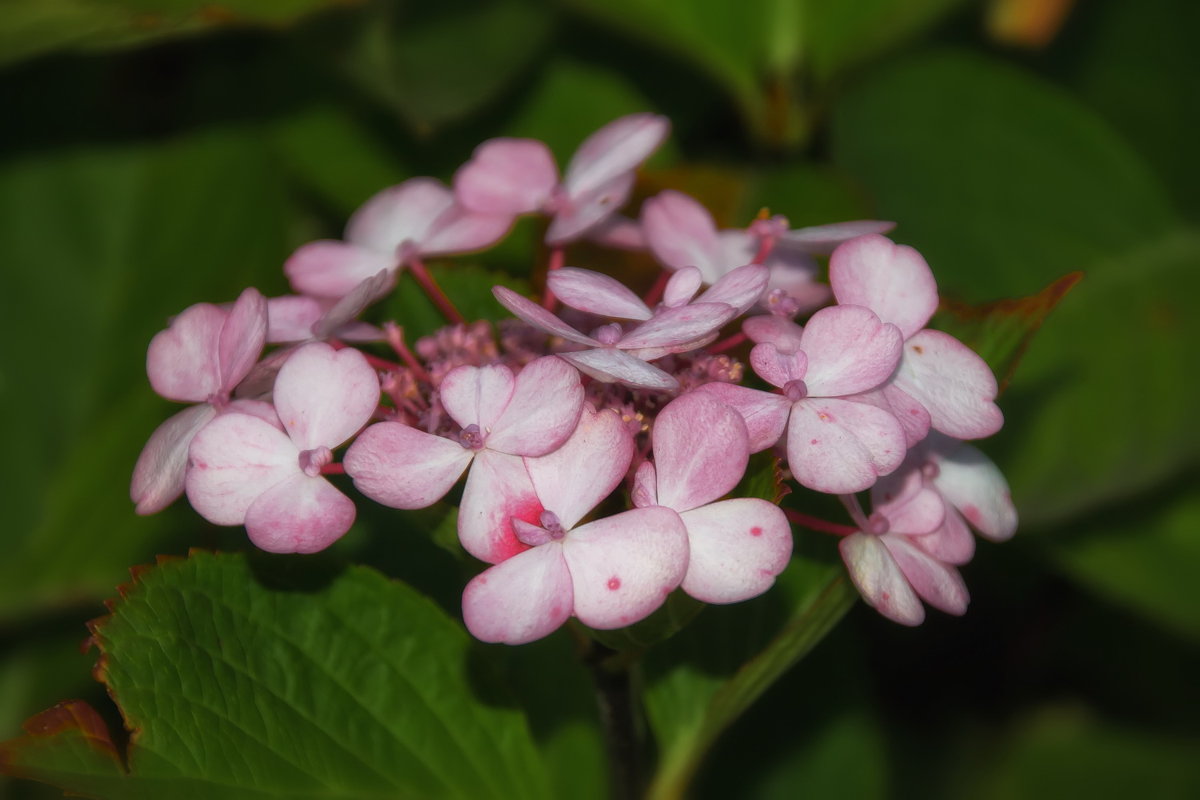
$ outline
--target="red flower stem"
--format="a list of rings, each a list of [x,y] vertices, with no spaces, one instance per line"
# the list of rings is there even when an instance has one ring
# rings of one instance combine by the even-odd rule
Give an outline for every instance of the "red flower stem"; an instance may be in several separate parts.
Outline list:
[[[403,329],[393,322],[387,322],[385,326],[385,334],[389,344],[417,379],[426,383],[432,384],[431,377],[404,342]]]
[[[765,263],[765,261],[774,247],[776,239],[772,236],[764,236],[760,241],[758,249],[751,263],[760,265]]]
[[[666,286],[672,274],[666,270],[662,270],[659,274],[655,282],[648,291],[643,299],[646,305],[652,308],[661,300]]]
[[[742,332],[738,332],[714,344],[707,348],[708,352],[714,354],[719,354],[735,347],[747,340],[747,336]]]
[[[831,522],[790,509],[785,508],[783,511],[790,522],[816,531],[843,536],[858,532],[858,528]]]
[[[367,353],[363,353],[368,363],[377,370],[391,372],[403,370],[403,366],[397,363]]]
[[[345,474],[345,469],[343,463],[330,463],[323,466],[320,471],[322,475],[332,475]]]
[[[465,324],[465,319],[452,302],[439,287],[426,266],[417,256],[411,256],[407,262],[410,272],[431,300],[451,323],[458,324]]]
[[[547,266],[547,282],[544,288],[542,303],[543,307],[549,311],[553,311],[556,303],[556,299],[548,284],[548,280],[550,273],[563,267],[565,260],[565,250],[561,247],[555,247],[551,249]]]

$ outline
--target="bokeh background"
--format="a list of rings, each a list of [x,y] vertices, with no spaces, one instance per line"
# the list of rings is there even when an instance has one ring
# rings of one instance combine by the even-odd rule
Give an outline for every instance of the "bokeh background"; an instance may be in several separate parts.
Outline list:
[[[744,225],[764,206],[800,226],[867,217],[896,220],[895,238],[924,252],[948,297],[968,304],[1031,296],[1074,270],[1085,273],[1032,340],[1001,401],[1009,425],[983,447],[1008,474],[1024,523],[1015,541],[983,545],[965,574],[975,600],[962,620],[935,614],[920,630],[899,629],[861,607],[721,739],[695,785],[696,797],[1200,798],[1200,483],[1197,479],[1200,316],[1200,101],[1200,6],[1187,0],[858,0],[560,0],[449,0],[437,3],[332,0],[11,0],[0,7],[0,408],[5,444],[0,564],[0,739],[17,736],[23,719],[65,697],[84,697],[116,718],[79,645],[130,566],[198,546],[244,549],[239,532],[214,530],[181,505],[153,518],[135,518],[126,487],[142,443],[172,409],[150,391],[144,376],[144,347],[169,316],[198,301],[231,301],[246,284],[282,294],[281,261],[303,241],[338,234],[347,215],[376,190],[417,174],[448,178],[479,141],[498,134],[541,137],[564,159],[586,134],[620,114],[651,109],[673,119],[673,137],[642,177],[641,196],[671,185],[697,195],[728,225]],[[369,530],[355,530],[341,546],[346,556],[368,558],[453,605],[459,585]],[[489,269],[527,274],[537,254],[537,223],[524,222],[505,245],[461,271],[457,291],[486,293]],[[3,797],[59,797],[46,786],[0,783]],[[389,310],[416,306],[408,295]]]

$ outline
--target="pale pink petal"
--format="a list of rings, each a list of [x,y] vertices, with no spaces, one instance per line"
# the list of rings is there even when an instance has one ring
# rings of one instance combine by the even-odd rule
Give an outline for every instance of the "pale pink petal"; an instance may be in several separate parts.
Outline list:
[[[871,488],[872,510],[886,518],[889,525],[887,532],[903,534],[925,534],[933,532],[943,525],[945,518],[945,504],[940,494],[927,485],[919,467],[915,466],[899,470],[881,478]]]
[[[434,222],[455,203],[453,192],[438,180],[419,176],[382,190],[373,196],[352,215],[347,224],[345,235],[346,241],[392,258],[404,242],[418,243],[424,240]],[[378,270],[373,270],[364,278]]]
[[[395,285],[395,273],[388,270],[382,270],[372,276],[365,279],[330,307],[311,327],[312,336],[322,339],[335,335],[344,340],[354,340],[358,337],[366,337],[366,340],[377,340],[383,338],[381,330],[364,323],[354,323],[355,318],[364,310],[388,294]]]
[[[799,483],[815,490],[835,494],[845,494],[869,489],[880,476],[895,470],[903,460],[906,450],[903,429],[892,414],[872,406],[839,399],[810,398],[794,403],[788,425],[788,464]]]
[[[887,381],[899,363],[903,341],[898,329],[894,326],[880,321],[869,309],[857,306],[836,306],[818,310],[804,327],[800,345],[808,357],[808,369],[805,380],[810,394],[823,397],[842,396],[870,390]]]
[[[203,403],[188,407],[167,419],[154,431],[141,452],[135,465],[131,482],[130,495],[138,515],[149,515],[164,509],[182,494],[190,444],[195,434],[217,415],[211,404]]]
[[[961,576],[955,568],[936,560],[911,543],[907,537],[887,535],[880,538],[899,566],[905,577],[916,592],[926,603],[949,614],[960,615],[965,613],[969,600],[969,594]]]
[[[646,201],[641,208],[641,219],[646,241],[657,260],[668,268],[675,269],[691,266],[699,268],[707,282],[712,283],[724,273],[725,265],[717,266],[714,262],[719,261],[720,246],[715,223],[706,208],[688,195],[669,189]]]
[[[997,392],[996,380],[986,362],[965,345],[950,335],[925,328],[904,343],[903,356],[894,382],[896,386],[914,398],[929,410],[932,427],[945,434],[960,439],[974,439],[992,435],[1003,426],[1003,414],[994,402]]]
[[[772,586],[777,575],[787,566],[792,550],[791,529],[783,512],[772,503],[756,498],[738,498],[704,506],[681,514],[689,539],[689,566],[681,588],[691,596],[707,603],[728,603],[739,602],[761,594]]]
[[[612,492],[624,477],[631,463],[634,447],[632,435],[616,413],[607,409],[597,412],[589,405],[584,405],[578,426],[569,439],[557,450],[545,456],[525,459],[525,464],[538,496],[545,507],[556,514],[564,529],[568,530]]]
[[[932,457],[939,470],[932,482],[946,499],[984,536],[994,541],[1003,541],[1012,537],[1017,527],[1017,512],[1012,502],[1008,484],[997,466],[975,447],[960,443],[955,446],[940,436],[933,441]]]
[[[698,340],[714,332],[737,315],[736,309],[721,303],[694,303],[686,306],[660,309],[652,318],[629,331],[620,340],[617,346],[625,350],[677,346]]]
[[[573,308],[606,317],[613,317],[621,319],[648,320],[654,314],[637,295],[614,278],[594,271],[571,267],[564,267],[549,274],[547,281],[550,290],[565,304]]]
[[[683,512],[714,501],[732,490],[743,477],[749,456],[749,439],[745,423],[738,412],[711,395],[693,392],[676,397],[660,411],[655,421],[652,434],[654,462],[658,478],[657,487],[658,504]]]
[[[305,295],[286,295],[267,299],[268,318],[267,343],[285,343],[305,341],[313,338],[313,327],[326,311],[329,301],[321,301],[314,297]]]
[[[489,563],[498,563],[526,550],[527,546],[517,538],[513,526],[514,519],[538,525],[544,506],[539,499],[522,458],[485,449],[476,456],[464,489],[458,517],[458,532],[460,541],[469,554]]]
[[[622,351],[644,361],[653,361],[667,355],[681,353],[688,353],[706,346],[716,340],[719,332],[714,331],[698,339],[686,342],[665,346],[637,348]]]
[[[640,224],[636,221],[618,214],[614,214],[602,222],[590,228],[587,233],[587,239],[604,247],[634,251],[645,251],[649,246]]]
[[[697,298],[695,303],[723,303],[733,307],[739,315],[743,313],[761,299],[766,288],[770,272],[766,267],[756,264],[748,264],[732,270],[720,278],[712,287]]]
[[[423,256],[447,255],[471,252],[489,247],[503,238],[512,226],[515,218],[511,215],[499,215],[475,213],[456,205],[444,211],[432,224],[419,244],[418,251]]]
[[[551,153],[544,143],[532,139],[496,138],[484,142],[475,149],[471,159],[459,169],[454,178],[454,190],[459,202],[470,210],[483,213],[516,215],[538,211],[549,199],[558,183],[558,171]]]
[[[708,282],[713,283],[734,268],[752,263],[760,249],[761,242],[758,236],[744,229],[725,229],[717,233],[719,247],[709,268],[714,278]],[[769,256],[766,265],[770,266],[772,260]]]
[[[791,381],[804,379],[807,371],[808,360],[805,352],[800,350],[791,353],[779,351],[772,343],[762,343],[752,348],[749,360],[753,370],[758,376],[772,385],[782,388]]]
[[[392,252],[381,253],[358,245],[331,240],[320,240],[303,245],[288,258],[283,267],[285,274],[294,290],[302,294],[326,298],[339,298],[353,291],[358,284],[383,270],[393,272],[398,264],[398,257]]]
[[[775,314],[749,317],[742,322],[742,330],[750,340],[758,344],[771,343],[780,353],[794,353],[799,349],[800,337],[802,330],[801,326],[790,320]]]
[[[265,342],[268,324],[267,301],[256,289],[248,288],[242,292],[230,311],[222,327],[219,339],[219,357],[222,393],[228,395],[250,371],[256,362]]]
[[[511,644],[522,644],[545,637],[562,625],[570,616],[574,602],[571,577],[565,562],[561,544],[552,542],[519,554],[488,569],[470,581],[463,593],[463,618],[468,631],[480,641]]]
[[[580,371],[597,380],[604,382],[618,382],[632,387],[662,390],[678,389],[678,381],[667,373],[634,356],[613,348],[598,348],[590,350],[559,354],[559,356],[573,365]]]
[[[695,391],[713,395],[739,413],[746,424],[749,437],[749,445],[752,453],[759,452],[775,445],[782,438],[792,404],[785,398],[779,395],[732,384],[714,382],[697,387]]]
[[[659,607],[682,580],[687,570],[688,556],[687,532],[678,513],[660,506],[635,509],[595,521],[569,532],[563,542],[563,553],[571,575],[574,594],[574,614],[586,625],[599,629],[619,628],[641,620]]]
[[[785,265],[778,263],[778,255],[768,259],[770,273],[766,290],[768,294],[777,289],[782,290],[796,305],[796,314],[806,314],[829,303],[832,298],[832,289],[826,284],[820,283],[815,276],[815,265]]]
[[[252,399],[240,398],[232,401],[219,410],[218,414],[237,413],[257,417],[283,433],[283,426],[279,419],[274,407],[268,402]]]
[[[185,486],[189,501],[195,510],[212,523],[223,525],[241,524],[251,503],[266,491],[294,474],[300,474],[299,451],[286,434],[259,418],[239,413],[231,413],[218,416],[196,433],[191,442]]]
[[[622,117],[606,125],[592,134],[581,144],[568,165],[563,182],[567,192],[573,198],[589,192],[638,167],[665,139],[670,129],[669,121],[665,117],[650,113],[638,113]]]
[[[839,245],[853,239],[871,234],[883,234],[893,229],[897,223],[888,221],[868,220],[857,220],[802,228],[788,231],[781,236],[779,245],[792,246],[807,252],[820,255],[829,254]]]
[[[835,296],[840,304],[862,306],[870,309],[882,320],[896,325],[906,339],[923,328],[937,308],[938,300],[936,281],[924,258],[914,248],[895,244],[882,235],[868,235],[855,238],[839,246],[831,255],[829,275]]]
[[[201,303],[190,307],[175,317],[170,326],[153,337],[147,351],[147,375],[154,391],[168,399],[185,402],[203,402],[221,390],[219,358],[218,354],[221,329],[228,313],[213,304]]]
[[[888,383],[876,392],[857,394],[854,399],[866,400],[869,396],[877,393],[886,404],[885,410],[890,410],[901,423],[905,430],[907,445],[911,447],[924,440],[929,433],[931,425],[930,413],[921,403],[893,383]]]
[[[891,553],[879,537],[859,532],[843,538],[839,543],[839,549],[852,581],[866,602],[887,618],[904,625],[915,626],[924,621],[925,613],[920,601]]]
[[[359,351],[349,348],[338,351],[326,343],[314,342],[298,348],[281,367],[276,379],[273,396],[277,412],[287,431],[301,451],[323,446],[333,448],[347,440],[367,422],[378,406],[380,392],[377,374]]]
[[[454,369],[445,375],[438,389],[441,401],[446,411],[460,426],[477,425],[485,435],[490,432],[512,397],[515,385],[515,380],[511,370],[504,365],[490,365],[482,367],[464,365]]]
[[[923,535],[916,535],[908,537],[912,543],[938,561],[953,565],[960,565],[968,563],[975,553],[975,539],[960,513],[943,500],[944,516],[942,525],[933,532]]]
[[[349,530],[356,516],[354,503],[322,476],[311,477],[302,473],[296,473],[260,495],[249,507],[245,516],[245,526],[251,542],[264,551],[275,553],[313,553],[325,549]]]
[[[475,454],[456,442],[391,421],[372,425],[364,430],[346,452],[343,461],[346,473],[352,477],[357,489],[375,501],[393,508],[408,509],[424,508],[440,500],[461,476]]]
[[[512,396],[500,417],[494,423],[486,444],[488,448],[516,455],[536,457],[544,455],[558,448],[575,430],[583,405],[584,391],[578,370],[566,361],[554,356],[547,356],[538,359],[525,366],[518,375]]]
[[[692,299],[703,284],[703,277],[699,269],[692,267],[681,267],[668,280],[664,289],[662,301],[664,305],[671,307],[684,305]],[[728,302],[722,299],[710,299],[709,302]]]
[[[549,311],[506,287],[494,286],[492,290],[498,302],[520,319],[529,324],[568,341],[596,347],[600,343],[592,338],[575,330]]]
[[[632,504],[637,508],[659,505],[657,497],[657,474],[653,462],[649,461],[642,461],[635,471],[633,483],[630,494]]]
[[[553,246],[559,246],[588,233],[607,219],[624,205],[630,196],[636,176],[631,172],[617,176],[611,181],[587,192],[567,197],[564,206],[556,210],[554,217],[546,233],[545,242]]]

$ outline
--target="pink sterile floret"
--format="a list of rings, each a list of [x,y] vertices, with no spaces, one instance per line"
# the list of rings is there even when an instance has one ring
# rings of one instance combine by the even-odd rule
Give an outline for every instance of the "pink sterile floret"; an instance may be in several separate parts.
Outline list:
[[[506,138],[488,140],[476,148],[471,160],[460,169],[454,179],[455,194],[464,207],[480,213],[513,215],[534,212],[545,213],[553,218],[545,238],[547,244],[560,245],[578,238],[605,221],[625,203],[633,186],[636,169],[661,143],[669,131],[669,123],[665,117],[648,113],[638,113],[619,118],[589,136],[574,154],[560,183],[554,159],[547,146],[538,140]]]
[[[802,330],[794,350],[782,349],[769,342],[754,346],[749,360],[758,376],[782,390],[778,395],[726,384],[709,384],[701,388],[737,409],[747,424],[752,452],[770,447],[782,437],[786,426],[788,465],[801,485],[824,492],[844,494],[868,489],[879,477],[897,468],[905,457],[906,441],[904,429],[890,409],[881,407],[864,394],[882,385],[891,376],[900,357],[901,335],[894,325],[881,322],[869,309],[852,306],[839,306],[819,310]]]
[[[577,370],[556,356],[546,356],[526,365],[516,377],[507,366],[460,366],[448,372],[439,387],[440,399],[447,413],[463,430],[453,438],[433,435],[397,422],[379,422],[363,432],[347,452],[344,462],[358,489],[376,501],[395,508],[411,509],[426,507],[442,498],[471,464],[458,521],[468,551],[480,559],[495,563],[524,549],[505,517],[492,525],[489,515],[498,508],[493,500],[502,494],[523,508],[523,516],[530,516],[533,502],[527,495],[514,500],[499,484],[513,463],[522,470],[520,456],[542,456],[559,448],[575,430],[582,409],[584,393]]]
[[[303,245],[284,263],[284,271],[295,290],[303,294],[326,298],[340,298],[351,292],[358,284],[383,270],[392,276],[411,259],[473,251],[489,246],[502,238],[511,226],[514,215],[476,213],[456,204],[452,190],[433,178],[418,177],[382,191],[368,200],[348,221],[344,241],[320,240]]]
[[[680,587],[691,596],[708,603],[733,603],[765,593],[789,561],[792,548],[791,529],[780,507],[759,498],[737,498],[716,502],[735,487],[744,474],[750,452],[748,432],[740,414],[709,395],[691,392],[675,399],[657,414],[652,434],[654,460],[641,463],[635,478],[634,503],[639,507],[660,505],[677,510],[688,532],[690,554],[687,573]]]
[[[352,348],[338,351],[324,343],[311,343],[298,348],[283,365],[276,379],[273,399],[279,422],[273,424],[259,417],[233,412],[218,417],[197,433],[191,444],[186,482],[187,495],[194,508],[209,521],[223,525],[245,524],[250,541],[266,551],[311,553],[325,548],[347,531],[355,518],[355,504],[322,476],[322,468],[332,461],[332,450],[347,440],[367,422],[379,403],[379,379],[362,354]]]
[[[573,615],[589,626],[606,630],[629,625],[652,613],[681,582],[687,569],[689,536],[677,512],[665,507],[638,508],[578,526],[579,521],[622,481],[633,457],[633,438],[618,416],[610,410],[597,412],[585,405],[577,430],[563,446],[549,455],[505,463],[511,472],[498,483],[510,487],[513,493],[490,498],[495,507],[509,509],[513,496],[531,495],[541,507],[532,519],[519,517],[505,521],[528,548],[476,576],[463,591],[463,616],[468,630],[482,641],[518,644],[545,637]],[[468,551],[479,548],[473,537],[487,539],[490,535],[485,529],[465,535],[459,530]]]
[[[924,327],[938,306],[937,284],[924,258],[911,247],[897,245],[879,234],[859,237],[837,247],[830,259],[830,281],[839,304],[867,306],[886,322],[897,325],[905,339],[901,364],[885,394],[901,393],[916,400],[928,410],[933,428],[957,439],[974,439],[991,435],[1000,429],[1004,418],[994,401],[999,387],[988,365],[976,354],[952,336]],[[904,405],[905,399],[892,397],[893,402]]]

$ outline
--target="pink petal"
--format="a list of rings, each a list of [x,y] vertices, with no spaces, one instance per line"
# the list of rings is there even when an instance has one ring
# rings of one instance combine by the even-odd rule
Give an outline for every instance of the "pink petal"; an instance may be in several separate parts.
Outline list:
[[[717,233],[719,249],[710,267],[714,277],[708,282],[712,283],[735,268],[752,263],[760,248],[760,238],[744,229],[723,229]],[[772,262],[769,256],[768,265]]]
[[[992,435],[1003,426],[1003,415],[994,402],[997,392],[997,383],[986,362],[966,346],[950,335],[925,328],[904,343],[903,356],[894,384],[929,409],[932,427],[941,432],[958,439],[974,439]]]
[[[795,353],[799,348],[800,338],[803,328],[789,319],[775,315],[770,314],[761,316],[755,316],[745,319],[742,324],[742,330],[750,340],[758,344],[770,343],[781,353]]]
[[[348,531],[354,521],[356,513],[354,503],[323,477],[310,477],[302,473],[297,473],[265,492],[252,503],[246,512],[245,524],[249,538],[260,549],[274,553],[313,553],[325,549]]]
[[[668,280],[665,286],[662,300],[663,304],[670,307],[681,306],[687,303],[692,299],[703,284],[703,277],[700,271],[694,267],[681,267]],[[720,300],[710,300],[710,302],[724,302]]]
[[[649,246],[643,232],[641,225],[636,221],[620,215],[613,215],[602,222],[590,228],[587,233],[588,240],[607,248],[635,251],[646,250]]]
[[[883,234],[893,229],[897,223],[888,221],[866,220],[857,220],[802,228],[788,231],[780,239],[780,245],[795,247],[809,253],[823,255],[831,252],[839,245],[850,240],[872,234]]]
[[[888,532],[902,534],[925,534],[933,532],[943,525],[945,518],[945,504],[940,494],[928,486],[918,465],[902,469],[880,478],[871,488],[872,510],[886,517],[889,524]]]
[[[222,327],[219,339],[219,357],[222,393],[228,395],[254,366],[264,345],[268,326],[267,301],[256,289],[248,288],[242,292],[230,311]]]
[[[869,402],[891,412],[899,420],[905,431],[907,446],[912,447],[926,438],[930,431],[931,421],[929,411],[918,401],[893,383],[886,383],[880,389],[854,396],[854,399],[864,402]]]
[[[221,390],[219,358],[218,354],[221,329],[228,313],[214,305],[202,303],[191,306],[176,317],[169,327],[154,336],[147,350],[147,374],[154,391],[168,399],[185,402],[204,402]]]
[[[313,337],[313,327],[325,312],[328,301],[323,302],[314,297],[305,295],[285,295],[267,299],[268,327],[266,338],[267,343],[285,343],[305,341]]]
[[[740,315],[760,300],[766,288],[770,272],[766,267],[756,264],[748,264],[732,270],[715,282],[710,289],[696,299],[695,303],[723,303],[733,307]]]
[[[476,148],[470,161],[460,168],[454,178],[455,195],[463,206],[475,212],[516,215],[538,211],[549,199],[558,183],[558,171],[551,153],[544,143],[531,139],[495,138],[484,142]]]
[[[580,146],[567,167],[563,183],[569,196],[577,197],[636,169],[665,139],[671,127],[666,117],[649,113],[638,113],[619,118],[590,135]]]
[[[688,561],[688,538],[683,522],[675,512],[665,507],[648,507],[628,511],[592,522],[569,532],[563,542],[563,554],[571,575],[574,594],[574,614],[585,624],[598,629],[619,628],[639,621],[657,609],[684,578]]]
[[[681,587],[692,597],[707,603],[726,603],[739,602],[761,594],[773,585],[775,578],[788,564],[793,544],[790,526],[781,510],[770,502],[755,498],[739,498],[707,505],[681,514],[689,539],[689,565]]]
[[[373,196],[353,214],[347,224],[345,237],[347,242],[393,258],[398,248],[405,242],[418,243],[423,242],[434,222],[454,204],[454,193],[437,179],[419,176],[382,190]],[[359,278],[368,277],[377,269]]]
[[[658,478],[657,487],[658,504],[683,512],[714,501],[732,490],[744,475],[749,456],[749,439],[745,423],[737,412],[711,395],[693,392],[676,398],[660,411],[655,421],[652,436],[654,460]]]
[[[924,258],[914,248],[895,244],[881,235],[867,235],[853,239],[837,247],[830,259],[830,281],[839,304],[861,306],[871,309],[881,320],[897,325],[906,339],[923,328],[937,308],[938,300],[936,281]]]
[[[969,600],[969,594],[961,577],[956,569],[933,558],[912,544],[907,537],[887,535],[880,538],[899,566],[905,577],[916,592],[926,603],[949,614],[958,615],[965,613]]]
[[[536,457],[544,455],[560,447],[575,430],[583,405],[584,391],[578,370],[564,360],[554,356],[547,356],[538,359],[525,366],[518,375],[511,399],[501,415],[493,424],[491,433],[487,440],[487,448],[516,455]]]
[[[775,445],[782,437],[789,418],[791,403],[780,395],[726,383],[709,383],[698,387],[695,391],[712,395],[737,411],[746,423],[751,453],[759,452]]]
[[[598,341],[575,330],[545,308],[502,286],[494,286],[492,290],[498,302],[520,319],[533,326],[571,342],[592,346],[599,346]]]
[[[183,493],[189,446],[195,434],[217,415],[211,404],[203,403],[186,408],[167,419],[154,431],[141,452],[135,465],[129,494],[136,505],[135,512],[140,515],[153,514],[167,507]]]
[[[869,489],[880,475],[888,474],[899,466],[906,452],[904,434],[899,422],[889,413],[868,405],[838,399],[808,398],[793,405],[788,425],[788,464],[799,483],[815,490],[835,494],[845,494]]]
[[[672,269],[694,266],[700,270],[709,284],[721,276],[728,265],[718,264],[720,249],[715,223],[706,208],[688,195],[669,189],[644,202],[641,211],[641,219],[646,241],[656,259],[665,266]]]
[[[637,508],[660,505],[657,498],[657,474],[653,462],[649,461],[642,461],[635,471],[632,488],[630,492],[632,505]]]
[[[908,536],[909,541],[936,560],[947,564],[958,565],[966,564],[972,559],[975,552],[975,540],[961,514],[943,501],[944,517],[942,525],[934,531],[928,534]]]
[[[806,314],[829,303],[832,298],[832,291],[828,285],[819,282],[815,276],[815,264],[781,264],[777,249],[768,260],[770,274],[766,290],[768,294],[777,289],[781,290],[797,305],[797,314]]]
[[[460,426],[477,425],[485,434],[490,432],[512,397],[515,381],[511,369],[502,365],[491,365],[480,367],[465,365],[455,368],[445,375],[438,389],[441,401],[446,411]]]
[[[662,390],[673,390],[678,388],[678,381],[667,373],[634,356],[613,348],[598,348],[570,353],[560,353],[559,357],[569,362],[586,375],[603,382],[618,382],[632,387]]]
[[[299,452],[287,435],[260,418],[238,413],[232,413],[219,416],[194,435],[189,450],[189,464],[185,481],[187,496],[194,509],[209,521],[219,525],[242,524],[249,506],[264,492],[295,474],[299,474]]]
[[[1016,530],[1018,519],[1007,482],[995,464],[976,448],[962,443],[953,446],[941,437],[934,439],[933,459],[938,468],[938,474],[932,481],[938,490],[984,536],[994,541],[1004,541],[1012,537]]]
[[[356,488],[375,501],[393,508],[408,509],[424,508],[440,500],[461,476],[475,454],[456,442],[395,422],[376,423],[364,430],[346,452],[343,461],[346,472],[353,478]]]
[[[335,335],[344,340],[353,339],[355,334],[364,335],[370,340],[377,340],[383,338],[380,330],[364,323],[356,323],[361,329],[349,335],[346,327],[355,326],[354,320],[362,311],[388,294],[395,285],[395,274],[388,270],[382,270],[374,275],[362,281],[330,307],[311,327],[311,335],[321,340]]]
[[[749,360],[753,370],[761,378],[772,385],[782,388],[792,381],[804,379],[808,369],[808,360],[805,352],[798,350],[794,352],[780,352],[773,344],[763,343],[752,348]]]
[[[330,240],[320,240],[301,246],[286,260],[283,269],[293,289],[302,294],[326,298],[339,298],[353,291],[358,284],[383,270],[393,272],[398,266],[398,257],[392,252],[379,252],[353,244]]]
[[[634,185],[635,175],[631,172],[619,176],[587,192],[567,197],[565,206],[557,210],[546,234],[545,241],[552,246],[559,246],[588,233],[606,220],[626,203]]]
[[[513,225],[514,219],[513,215],[499,215],[475,213],[456,205],[448,209],[434,221],[419,244],[419,254],[426,256],[446,255],[472,252],[489,247],[502,239]]]
[[[301,451],[323,446],[333,448],[344,442],[368,422],[378,405],[380,394],[379,382],[375,371],[359,351],[349,348],[338,351],[324,343],[316,342],[299,347],[281,367],[275,381],[274,400],[278,414],[290,436]]]
[[[519,554],[486,570],[468,583],[463,595],[463,618],[468,631],[480,641],[522,645],[548,635],[562,625],[570,616],[574,601],[571,579],[560,542],[552,542]]]
[[[525,458],[525,464],[538,496],[545,507],[557,515],[564,529],[568,530],[612,492],[622,480],[630,466],[634,448],[632,435],[616,413],[610,410],[594,411],[590,405],[584,405],[577,429],[558,450],[538,458]]]
[[[880,321],[869,309],[857,306],[836,306],[818,310],[804,327],[800,346],[808,357],[808,370],[805,379],[810,395],[822,397],[839,397],[873,389],[888,380],[899,363],[903,341],[898,329],[894,326]]]
[[[686,306],[660,309],[651,319],[632,329],[621,338],[617,346],[626,350],[680,345],[701,339],[714,332],[737,315],[737,310],[725,304],[711,303],[694,303]]]
[[[886,617],[901,624],[915,626],[923,622],[925,615],[923,607],[892,554],[878,537],[859,532],[846,537],[839,542],[839,549],[852,581],[866,602]]]
[[[498,563],[528,549],[516,536],[513,526],[514,519],[537,525],[544,507],[531,482],[524,460],[519,457],[496,452],[485,448],[475,458],[464,489],[458,517],[458,531],[460,542],[471,555],[490,563]]]
[[[652,312],[637,295],[614,278],[594,271],[570,267],[565,267],[550,273],[547,279],[550,290],[565,304],[573,308],[602,316],[623,319],[646,320],[651,318]]]

